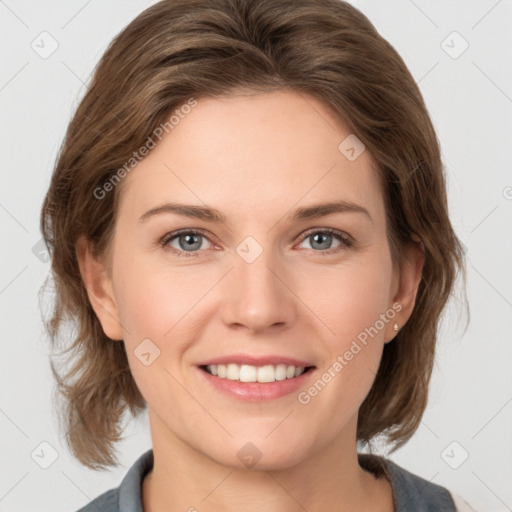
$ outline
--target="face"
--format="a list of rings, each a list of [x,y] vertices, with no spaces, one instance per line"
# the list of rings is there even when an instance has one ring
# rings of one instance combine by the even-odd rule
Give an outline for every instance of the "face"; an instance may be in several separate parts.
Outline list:
[[[111,255],[111,278],[108,283],[113,305],[112,313],[97,309],[107,336],[124,340],[133,377],[147,402],[154,436],[181,441],[216,462],[234,467],[243,466],[240,449],[262,453],[260,467],[283,468],[307,459],[344,436],[354,442],[358,409],[373,384],[385,343],[394,337],[393,322],[404,324],[396,305],[400,284],[393,270],[386,234],[384,199],[367,150],[351,160],[338,147],[350,133],[320,102],[308,96],[283,91],[259,95],[233,96],[221,99],[199,99],[197,104],[124,179]],[[268,383],[238,383],[207,374],[200,364],[239,356],[253,357],[258,368],[268,358],[288,358],[311,368],[299,377]],[[192,215],[193,209],[172,210],[170,203],[214,210],[222,220],[209,213]],[[345,208],[315,211],[311,208],[329,203],[345,204]],[[253,367],[241,371],[252,376]]]

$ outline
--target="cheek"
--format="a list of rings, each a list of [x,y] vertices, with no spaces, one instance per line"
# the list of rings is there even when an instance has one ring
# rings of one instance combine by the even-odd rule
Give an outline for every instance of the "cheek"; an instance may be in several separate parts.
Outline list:
[[[310,293],[309,304],[315,304],[314,310],[326,326],[324,338],[328,356],[323,362],[320,388],[325,382],[334,403],[344,403],[350,411],[351,407],[348,402],[355,406],[360,404],[371,388],[380,363],[385,337],[386,329],[392,320],[389,310],[394,314],[389,301],[391,278],[391,261],[376,255],[376,258],[369,258],[342,269],[330,275],[330,279],[326,279],[321,298]],[[385,317],[387,311],[390,318]]]
[[[191,339],[197,338],[195,331],[200,324],[199,317],[205,317],[204,304],[201,300],[208,291],[215,283],[218,277],[201,274],[193,267],[178,269],[155,264],[154,259],[142,256],[135,258],[118,258],[118,270],[115,292],[120,319],[126,334],[124,339],[127,350],[133,352],[144,339],[151,339],[161,351],[160,364],[164,361],[177,361],[179,355],[185,351]]]
[[[356,258],[338,267],[317,265],[290,271],[289,278],[298,298],[306,305],[308,313],[299,322],[308,322],[307,317],[316,321],[318,327],[322,332],[316,333],[325,339],[342,340],[353,339],[372,326],[391,304],[388,304],[391,273],[391,262],[378,251]],[[174,268],[147,264],[152,259],[141,257],[135,258],[118,258],[114,265],[117,271],[115,282],[115,292],[121,323],[127,332],[131,344],[139,342],[145,338],[166,339],[183,330],[188,322],[197,323],[197,313],[193,309],[202,310],[206,303],[199,304],[208,290],[219,280],[215,273],[198,272],[197,266]],[[209,308],[202,313],[209,316],[215,313]],[[289,300],[298,301],[296,297],[290,296]]]
[[[178,294],[174,287],[166,285],[167,283],[154,279],[151,275],[146,275],[135,272],[129,272],[117,287],[116,294],[119,315],[124,327],[129,332],[128,336],[132,338],[142,337],[161,337],[164,332],[171,328],[173,318],[170,313],[178,300]]]
[[[170,272],[159,272],[144,266],[144,262],[135,260],[119,261],[119,271],[115,291],[120,321],[125,332],[124,342],[132,375],[148,404],[153,408],[162,398],[162,393],[169,393],[169,396],[179,396],[180,389],[171,376],[174,372],[171,361],[179,361],[180,354],[184,351],[187,338],[183,331],[187,324],[186,312],[190,307],[184,295],[184,289],[181,283],[172,278]]]
[[[351,340],[372,327],[379,319],[392,305],[389,301],[391,280],[391,262],[382,258],[377,257],[362,259],[351,264],[324,272],[312,277],[312,282],[322,283],[321,287],[305,284],[302,288],[302,296],[306,297],[304,300],[325,324],[327,334],[326,339],[331,339],[342,348],[347,340]],[[384,334],[381,323],[378,323],[379,336]]]
[[[146,338],[153,340],[161,348],[161,340],[165,339],[165,334],[170,331],[178,320],[177,316],[182,309],[184,290],[180,282],[175,282],[170,271],[164,272],[156,270],[146,263],[150,258],[137,257],[127,258],[119,256],[115,262],[114,289],[119,317],[125,333],[125,345],[132,350]]]

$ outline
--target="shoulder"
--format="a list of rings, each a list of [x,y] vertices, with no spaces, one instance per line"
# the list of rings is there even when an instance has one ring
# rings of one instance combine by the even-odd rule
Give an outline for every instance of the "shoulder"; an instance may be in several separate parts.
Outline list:
[[[365,454],[359,454],[359,460],[362,467],[369,470],[377,475],[385,474],[392,485],[395,508],[396,512],[457,512],[453,498],[450,492],[445,488],[410,472],[389,459],[375,455]]]
[[[118,512],[130,510],[132,512],[143,512],[142,503],[142,483],[146,474],[153,468],[153,452],[151,448],[140,456],[129,469],[118,487],[109,490],[100,495],[83,507],[76,512]]]
[[[79,509],[77,512],[119,512],[119,488],[115,488],[107,491],[96,498],[90,502],[85,506]]]
[[[456,512],[455,504],[450,492],[445,488],[410,472],[390,460],[386,459],[387,468],[391,473],[394,480],[394,489],[396,494],[397,510],[402,511],[416,510],[419,512]]]

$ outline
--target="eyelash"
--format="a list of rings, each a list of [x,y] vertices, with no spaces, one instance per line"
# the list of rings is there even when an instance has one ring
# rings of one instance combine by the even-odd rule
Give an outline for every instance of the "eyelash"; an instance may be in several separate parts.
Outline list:
[[[333,248],[322,251],[318,251],[312,250],[316,253],[327,256],[343,249],[349,249],[353,247],[354,241],[348,236],[342,232],[331,228],[325,228],[321,229],[315,228],[308,231],[301,239],[301,243],[313,234],[321,233],[322,234],[330,234],[340,241],[341,245]],[[168,246],[169,242],[184,234],[198,235],[202,236],[212,243],[202,230],[192,229],[183,229],[166,234],[160,241],[160,245],[165,248],[169,248],[171,252],[175,253],[179,257],[183,256],[188,257],[198,257],[201,250],[191,251],[182,251]]]

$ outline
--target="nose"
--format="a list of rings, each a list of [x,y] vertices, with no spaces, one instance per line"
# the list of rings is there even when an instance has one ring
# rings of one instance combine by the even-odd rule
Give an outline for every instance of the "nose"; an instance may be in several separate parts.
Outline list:
[[[270,250],[265,250],[251,263],[235,253],[233,268],[223,283],[222,296],[222,318],[225,324],[232,328],[244,329],[253,334],[264,333],[269,330],[284,329],[295,322],[297,314],[297,298],[293,292],[290,274],[278,260],[277,256]]]

